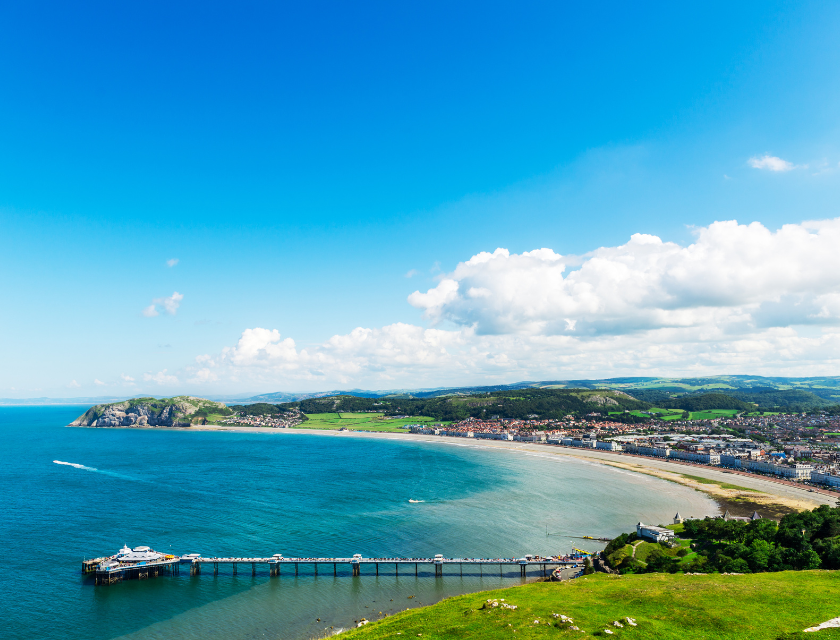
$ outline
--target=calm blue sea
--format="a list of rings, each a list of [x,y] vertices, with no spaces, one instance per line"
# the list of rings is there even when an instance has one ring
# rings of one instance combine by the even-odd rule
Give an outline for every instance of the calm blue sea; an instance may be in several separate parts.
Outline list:
[[[148,545],[159,551],[208,555],[367,556],[512,556],[568,552],[573,544],[594,549],[593,543],[571,538],[575,535],[611,535],[631,529],[639,519],[656,523],[668,520],[676,510],[693,515],[717,513],[716,505],[700,493],[659,480],[569,458],[482,449],[449,439],[394,441],[290,433],[258,434],[148,430],[66,428],[86,407],[0,407],[0,441],[3,447],[0,534],[0,616],[3,638],[153,638],[180,639],[279,638],[295,640],[323,636],[326,630],[349,626],[356,620],[436,601],[447,596],[521,582],[518,573],[435,577],[393,576],[393,567],[381,567],[380,576],[350,577],[349,569],[315,577],[308,566],[300,574],[269,578],[267,572],[192,576],[185,569],[180,576],[99,587],[79,574],[83,558],[115,553],[122,545]]]

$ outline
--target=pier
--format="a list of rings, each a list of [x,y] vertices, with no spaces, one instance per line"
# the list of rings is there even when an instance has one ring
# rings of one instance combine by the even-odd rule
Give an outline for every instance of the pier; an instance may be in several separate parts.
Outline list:
[[[205,557],[195,554],[180,557],[146,552],[159,557],[133,563],[130,555],[125,554],[83,562],[83,573],[96,573],[96,585],[109,585],[126,579],[146,579],[163,575],[178,575],[182,564],[188,565],[191,577],[209,573],[217,577],[220,567],[230,567],[231,575],[238,575],[242,569],[253,576],[257,575],[258,568],[267,572],[270,577],[280,577],[284,574],[298,576],[302,568],[310,568],[315,576],[325,573],[338,577],[340,567],[354,577],[360,577],[364,574],[379,576],[381,571],[389,573],[392,566],[395,575],[414,573],[415,577],[431,575],[431,571],[421,572],[421,568],[428,569],[434,568],[434,578],[442,578],[446,574],[464,576],[464,569],[482,576],[496,570],[504,577],[505,569],[518,567],[521,578],[526,578],[529,569],[538,571],[547,578],[552,569],[582,565],[583,557],[545,557],[528,555],[521,558],[449,558],[439,554],[433,557],[363,557],[360,553],[350,557],[285,557],[279,554],[268,557]]]

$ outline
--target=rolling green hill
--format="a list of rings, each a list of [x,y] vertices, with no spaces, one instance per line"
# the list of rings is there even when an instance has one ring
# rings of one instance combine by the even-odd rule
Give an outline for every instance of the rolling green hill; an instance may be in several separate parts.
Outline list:
[[[529,389],[501,390],[489,393],[422,398],[372,398],[343,395],[306,399],[299,402],[279,405],[283,407],[297,406],[306,414],[364,412],[380,412],[387,415],[427,416],[444,421],[454,421],[470,417],[524,419],[534,416],[544,419],[559,419],[569,414],[582,415],[587,413],[647,409],[650,405],[620,391],[584,389]],[[628,419],[641,421],[646,418],[631,415]]]
[[[697,395],[689,395],[659,403],[660,407],[668,409],[680,409],[691,412],[697,412],[718,409],[753,410],[754,406],[727,394],[719,393],[705,393]]]

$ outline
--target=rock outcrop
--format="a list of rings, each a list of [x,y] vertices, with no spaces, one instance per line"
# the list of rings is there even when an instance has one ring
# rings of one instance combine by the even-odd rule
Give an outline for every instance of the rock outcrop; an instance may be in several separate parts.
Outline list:
[[[70,426],[115,427],[147,426],[172,427],[188,426],[206,417],[208,412],[221,413],[230,413],[225,404],[194,397],[183,396],[168,399],[142,398],[115,403],[94,406],[70,424]]]

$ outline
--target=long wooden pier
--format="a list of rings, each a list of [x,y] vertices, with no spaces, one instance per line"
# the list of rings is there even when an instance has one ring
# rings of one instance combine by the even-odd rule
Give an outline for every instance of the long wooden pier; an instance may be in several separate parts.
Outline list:
[[[267,568],[270,577],[281,577],[284,567],[298,576],[302,566],[312,567],[316,576],[325,569],[332,568],[332,576],[338,576],[339,566],[349,568],[352,577],[360,577],[364,566],[377,576],[380,575],[380,565],[385,572],[393,565],[395,575],[400,576],[400,570],[410,572],[413,567],[415,578],[420,576],[420,567],[434,567],[435,578],[444,577],[444,568],[453,569],[457,567],[459,575],[464,576],[464,567],[484,575],[487,568],[498,567],[499,575],[504,575],[504,568],[519,567],[521,577],[525,578],[529,569],[539,569],[544,577],[550,573],[549,567],[572,567],[582,564],[582,558],[528,556],[521,558],[450,558],[442,556],[409,558],[393,557],[363,557],[360,553],[350,557],[287,557],[277,554],[270,557],[232,557],[168,556],[155,561],[133,564],[116,562],[108,558],[99,563],[93,572],[92,561],[83,562],[83,573],[96,573],[95,584],[108,585],[128,579],[145,579],[162,575],[179,575],[181,564],[189,564],[190,576],[198,576],[212,566],[213,575],[218,575],[220,566],[231,565],[233,575],[238,575],[240,567],[250,568],[251,575],[256,575],[258,566]]]
[[[549,566],[575,566],[582,563],[582,559],[578,560],[533,557],[484,559],[472,558],[446,558],[440,555],[430,558],[363,557],[358,554],[352,557],[270,557],[266,558],[256,557],[223,558],[211,557],[206,558],[200,557],[190,561],[190,575],[200,575],[203,566],[212,564],[214,576],[218,574],[219,565],[232,565],[234,575],[238,574],[239,565],[251,565],[251,572],[255,575],[257,565],[268,565],[270,576],[280,576],[282,566],[294,567],[294,575],[299,575],[300,565],[311,565],[314,569],[314,574],[318,575],[319,567],[332,567],[334,576],[338,576],[338,565],[350,566],[352,576],[360,576],[362,567],[367,566],[373,568],[376,576],[380,574],[380,565],[394,566],[395,575],[399,575],[400,567],[414,568],[414,576],[419,576],[419,565],[430,565],[434,567],[436,577],[443,577],[444,567],[458,567],[460,575],[463,575],[463,567],[478,567],[482,574],[485,566],[498,567],[501,575],[505,566],[519,566],[521,576],[525,577],[529,567],[538,567],[545,576]]]

